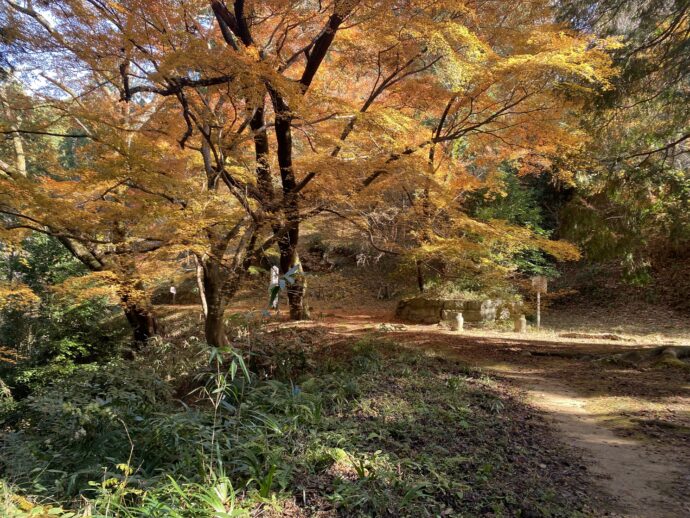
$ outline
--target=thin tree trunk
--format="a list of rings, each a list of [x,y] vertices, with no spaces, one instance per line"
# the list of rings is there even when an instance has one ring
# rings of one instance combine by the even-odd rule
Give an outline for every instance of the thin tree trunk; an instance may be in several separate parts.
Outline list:
[[[415,261],[416,265],[417,283],[420,293],[424,293],[425,289],[425,283],[421,261],[417,260]]]
[[[256,167],[257,185],[264,203],[269,206],[273,201],[274,191],[272,182],[271,171],[269,160],[269,153],[270,151],[268,137],[265,124],[264,99],[262,99],[261,105],[257,107],[253,116],[250,122],[250,126],[254,134],[254,142],[256,162]]]
[[[201,262],[198,257],[194,255],[196,267],[196,277],[197,287],[199,291],[199,296],[202,309],[204,316],[208,316],[208,306],[207,302],[205,289],[204,284],[204,271]]]
[[[21,120],[12,112],[9,103],[8,88],[2,88],[0,92],[0,102],[1,102],[5,112],[6,121],[8,124],[11,131],[11,139],[14,147],[15,155],[15,165],[16,171],[22,176],[27,177],[26,157],[22,139],[19,132],[19,124]]]

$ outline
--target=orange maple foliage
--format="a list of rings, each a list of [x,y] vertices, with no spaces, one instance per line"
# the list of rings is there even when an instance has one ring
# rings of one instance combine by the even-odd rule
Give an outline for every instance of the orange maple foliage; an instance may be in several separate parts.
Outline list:
[[[140,260],[160,260],[191,249],[203,267],[208,310],[206,332],[209,343],[223,344],[222,314],[252,261],[277,244],[283,273],[299,265],[298,248],[301,222],[330,212],[366,227],[367,214],[383,209],[388,198],[409,194],[406,237],[391,251],[421,257],[426,253],[456,255],[481,241],[464,239],[468,231],[485,237],[481,242],[543,247],[556,254],[573,257],[572,247],[551,243],[504,224],[474,222],[462,211],[462,194],[494,182],[497,165],[511,162],[524,173],[549,171],[554,157],[575,156],[586,142],[577,126],[579,100],[607,87],[613,71],[606,51],[617,42],[584,37],[555,24],[548,1],[375,1],[339,0],[329,3],[282,0],[262,1],[126,1],[66,0],[37,7],[18,0],[4,0],[16,47],[40,56],[40,61],[26,60],[18,76],[40,73],[43,80],[32,83],[34,97],[59,116],[40,128],[40,132],[79,131],[89,143],[79,150],[79,166],[69,170],[54,160],[45,167],[50,176],[21,175],[5,160],[2,206],[23,227],[46,230],[99,254],[120,277],[133,275]],[[306,316],[303,277],[287,291],[294,319]],[[39,129],[8,126],[13,136]]]

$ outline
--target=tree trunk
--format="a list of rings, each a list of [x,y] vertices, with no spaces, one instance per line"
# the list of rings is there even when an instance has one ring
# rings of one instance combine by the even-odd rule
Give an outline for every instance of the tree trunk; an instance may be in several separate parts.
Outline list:
[[[204,284],[204,272],[201,260],[195,255],[194,255],[196,267],[196,277],[197,287],[199,291],[199,296],[202,309],[205,318],[208,314],[208,308],[205,289]]]
[[[139,345],[143,344],[158,333],[158,327],[156,318],[152,312],[135,304],[129,304],[124,300],[124,313],[132,329],[134,342]]]
[[[142,286],[141,281],[131,280],[134,276],[132,268],[126,277],[130,279],[130,285],[126,287],[120,284],[119,295],[124,314],[132,330],[133,343],[141,345],[158,333],[158,324],[155,316],[150,310],[147,304],[137,303],[131,296],[133,291],[141,290]],[[58,237],[58,239],[68,251],[88,269],[93,272],[105,271],[106,267],[103,260],[98,258],[93,252],[77,241],[64,237]]]
[[[0,91],[0,100],[5,112],[5,121],[8,125],[11,132],[11,139],[13,143],[15,154],[15,168],[17,173],[23,177],[27,177],[27,170],[26,157],[22,139],[19,132],[19,127],[21,123],[21,118],[13,113],[9,103],[8,89],[4,86]]]
[[[213,347],[221,347],[225,346],[229,343],[225,332],[224,315],[227,303],[223,288],[225,276],[221,266],[212,258],[208,258],[202,263],[204,272],[203,279],[203,287],[206,299],[207,310],[205,324],[205,336],[207,344]]]
[[[306,290],[307,286],[306,281],[302,275],[294,285],[287,288],[287,293],[290,310],[290,319],[295,321],[302,320],[308,320],[311,318],[308,307],[305,302]]]
[[[208,313],[205,320],[205,336],[207,344],[213,347],[222,347],[228,345],[229,341],[225,332],[224,313],[224,305],[211,302],[208,307]]]
[[[258,106],[250,122],[250,126],[254,134],[254,142],[256,162],[257,185],[264,204],[269,205],[273,202],[274,192],[272,181],[269,159],[269,154],[270,150],[267,131],[266,132],[264,109],[265,99],[262,99],[260,106]]]
[[[423,272],[422,265],[421,261],[417,260],[415,261],[416,265],[416,269],[418,289],[419,289],[420,293],[424,293],[425,288],[425,284]]]
[[[157,321],[148,304],[148,298],[145,294],[143,282],[134,275],[134,271],[131,267],[133,263],[128,261],[126,267],[125,272],[126,280],[121,280],[118,284],[118,293],[124,313],[132,329],[134,343],[138,347],[154,336],[158,334],[158,326]]]
[[[304,275],[295,275],[295,283],[286,287],[290,313],[290,320],[308,320],[310,316],[305,300],[307,284]],[[281,273],[284,274],[294,266],[299,265],[298,272],[303,272],[296,249],[296,241],[279,240],[280,256],[280,265]]]
[[[300,264],[297,249],[299,240],[300,218],[300,211],[298,195],[296,191],[297,184],[292,163],[292,142],[291,127],[292,119],[289,108],[282,97],[276,92],[272,92],[272,96],[276,113],[275,130],[278,147],[277,152],[283,191],[283,200],[282,207],[287,231],[284,236],[279,239],[278,244],[280,252],[280,266],[283,275],[293,267]],[[305,303],[306,282],[303,275],[297,275],[295,284],[287,286],[287,292],[290,309],[290,320],[307,320],[309,316]]]

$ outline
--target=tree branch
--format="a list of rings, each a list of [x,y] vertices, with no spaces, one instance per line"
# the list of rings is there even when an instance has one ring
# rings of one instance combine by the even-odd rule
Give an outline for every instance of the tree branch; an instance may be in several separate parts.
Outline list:
[[[335,37],[337,31],[343,21],[354,9],[359,2],[355,0],[336,0],[334,4],[334,12],[329,18],[324,28],[314,42],[313,46],[311,47],[303,73],[299,81],[305,92],[309,87],[313,80]]]

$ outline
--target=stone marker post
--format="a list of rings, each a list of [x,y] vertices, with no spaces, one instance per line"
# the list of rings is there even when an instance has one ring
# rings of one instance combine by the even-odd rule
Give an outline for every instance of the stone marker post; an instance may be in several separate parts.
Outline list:
[[[450,329],[453,331],[462,331],[464,328],[464,319],[462,313],[463,312],[457,312],[457,313],[454,318],[449,319]]]

